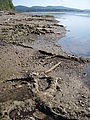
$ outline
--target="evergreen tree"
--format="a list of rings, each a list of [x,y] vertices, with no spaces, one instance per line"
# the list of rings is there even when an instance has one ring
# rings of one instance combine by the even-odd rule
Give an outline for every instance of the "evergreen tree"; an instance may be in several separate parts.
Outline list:
[[[12,0],[0,0],[0,10],[15,10],[15,8],[12,2]]]

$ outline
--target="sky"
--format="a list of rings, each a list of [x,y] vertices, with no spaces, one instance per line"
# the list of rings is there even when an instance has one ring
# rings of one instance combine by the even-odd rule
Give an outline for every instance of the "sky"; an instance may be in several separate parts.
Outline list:
[[[33,6],[62,6],[74,8],[83,9],[90,9],[90,0],[13,0],[13,2],[15,6],[18,5],[22,5],[30,7]]]

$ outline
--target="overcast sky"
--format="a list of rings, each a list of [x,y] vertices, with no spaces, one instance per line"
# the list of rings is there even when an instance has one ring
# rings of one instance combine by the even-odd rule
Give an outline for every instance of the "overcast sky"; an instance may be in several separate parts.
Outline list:
[[[90,0],[13,0],[14,5],[17,6],[15,5],[19,5],[30,6],[28,7],[33,6],[64,6],[73,8],[84,9],[90,9]]]

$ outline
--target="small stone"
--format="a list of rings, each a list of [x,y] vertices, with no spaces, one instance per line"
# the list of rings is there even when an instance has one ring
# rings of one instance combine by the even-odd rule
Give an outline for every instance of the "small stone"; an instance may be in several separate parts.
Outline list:
[[[36,120],[32,117],[30,117],[30,120]]]
[[[89,111],[90,113],[90,107],[86,109]]]
[[[37,73],[33,72],[32,74],[36,76],[40,75],[39,74],[37,71]]]
[[[18,54],[17,50],[15,53]]]
[[[11,86],[15,87],[18,85],[14,84]]]
[[[82,98],[86,98],[86,96],[82,95]]]
[[[33,116],[38,119],[41,120],[43,120],[44,119],[46,115],[44,113],[37,111],[33,113]]]
[[[83,77],[86,77],[87,75],[87,73],[83,73]]]
[[[18,88],[21,88],[22,86],[23,85],[19,85]]]
[[[84,102],[80,100],[79,102],[82,107],[86,106],[85,105],[85,103]]]

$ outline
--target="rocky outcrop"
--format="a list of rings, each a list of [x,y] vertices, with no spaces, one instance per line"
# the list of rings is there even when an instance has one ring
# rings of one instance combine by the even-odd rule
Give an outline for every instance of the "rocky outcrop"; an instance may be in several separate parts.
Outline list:
[[[21,15],[20,17],[22,18],[19,18],[18,14],[16,17],[14,13],[12,13],[12,15],[14,14],[13,18],[12,16],[7,19],[0,24],[1,28],[0,27],[1,32],[0,37],[2,40],[13,40],[11,41],[16,40],[14,41],[22,39],[22,35],[24,37],[26,37],[31,34],[36,35],[40,35],[38,36],[42,35],[51,34],[52,37],[52,34],[61,34],[59,30],[57,32],[56,26],[57,28],[57,24],[54,24],[54,22],[57,22],[52,18],[54,17],[50,17],[46,18],[45,16],[38,18],[40,17],[32,16],[31,17],[29,16],[30,17],[27,16],[24,18],[23,19]],[[64,27],[58,25],[58,29],[61,29],[61,27],[64,33]],[[45,23],[43,22],[44,20],[45,22]],[[10,12],[9,15],[11,14]],[[17,16],[17,20],[16,18]]]

